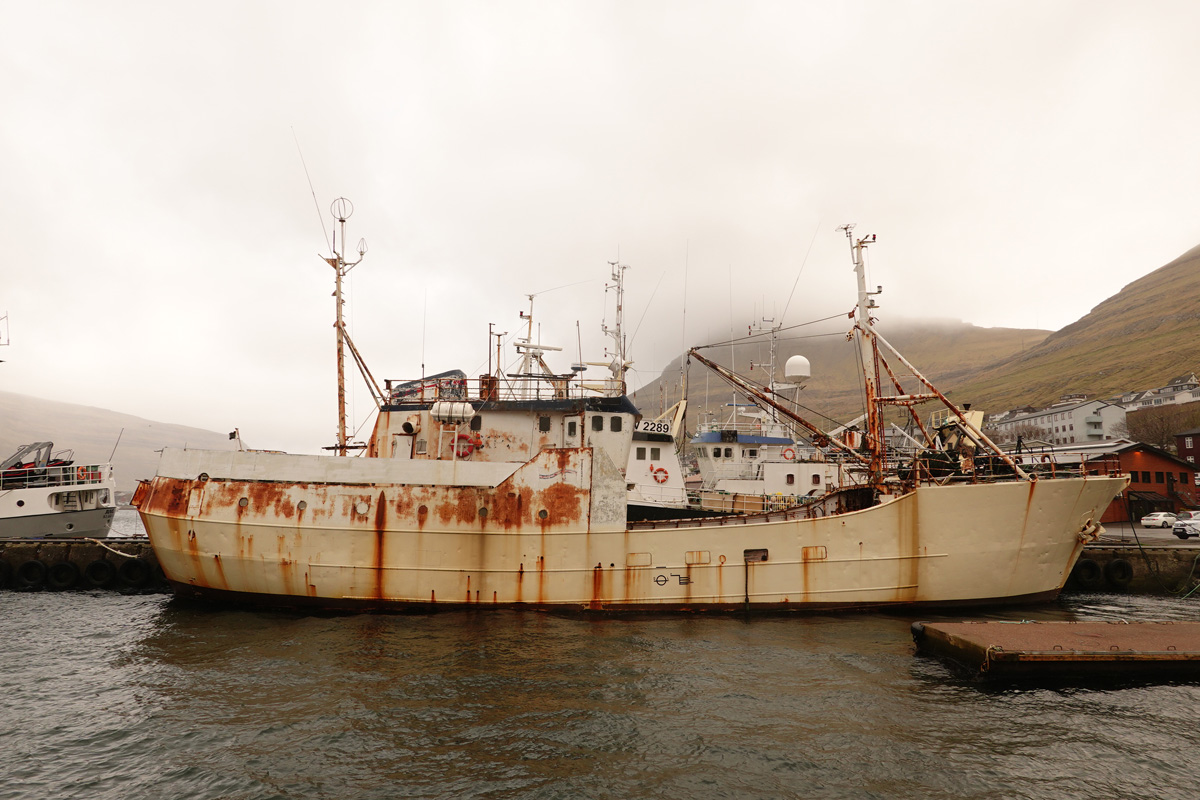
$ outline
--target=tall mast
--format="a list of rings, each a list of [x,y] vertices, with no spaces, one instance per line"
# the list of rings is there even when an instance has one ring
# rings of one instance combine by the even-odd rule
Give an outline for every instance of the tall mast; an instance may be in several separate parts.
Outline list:
[[[876,305],[872,297],[880,292],[869,292],[866,285],[863,252],[867,246],[875,241],[875,234],[857,239],[852,235],[854,224],[845,224],[838,229],[844,230],[850,243],[858,290],[856,317],[853,333],[858,346],[863,373],[867,420],[864,437],[870,456],[870,469],[874,482],[878,485],[882,482],[883,452],[884,445],[882,419],[877,402],[879,394],[879,380],[874,328],[870,312]]]
[[[363,260],[367,247],[364,239],[360,239],[358,245],[359,260],[348,264],[344,258],[345,242],[345,223],[353,212],[353,204],[347,198],[339,197],[331,205],[331,213],[339,222],[341,237],[341,248],[339,249],[336,232],[332,257],[323,258],[335,271],[335,294],[336,318],[338,401],[338,422],[336,450],[338,456],[345,456],[347,448],[346,421],[346,398],[344,373],[346,336],[344,326],[342,288],[343,279],[351,269]]]
[[[614,324],[611,328],[602,322],[602,332],[613,339],[613,352],[606,352],[606,356],[612,356],[608,366],[613,378],[606,381],[605,395],[619,396],[625,393],[625,375],[632,362],[628,361],[623,324],[624,318],[624,273],[629,267],[616,261],[608,262],[611,269],[611,278],[614,284],[606,285],[606,290],[614,290],[616,294],[616,307]]]

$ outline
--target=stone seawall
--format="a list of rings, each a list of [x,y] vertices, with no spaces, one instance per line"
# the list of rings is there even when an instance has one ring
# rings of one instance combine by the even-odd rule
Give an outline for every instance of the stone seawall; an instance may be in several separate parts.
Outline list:
[[[169,590],[148,539],[110,539],[0,540],[0,589],[33,590],[107,589],[126,592],[165,592]]]

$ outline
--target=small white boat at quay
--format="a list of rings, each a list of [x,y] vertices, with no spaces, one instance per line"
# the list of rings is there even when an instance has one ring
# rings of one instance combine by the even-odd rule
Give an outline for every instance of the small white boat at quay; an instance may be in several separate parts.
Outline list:
[[[495,606],[595,612],[789,610],[1028,603],[1052,598],[1061,590],[1085,543],[1099,537],[1099,517],[1128,480],[1095,467],[1044,475],[1029,472],[1003,452],[879,336],[869,315],[875,304],[865,287],[862,252],[874,237],[855,239],[847,225],[859,288],[853,329],[862,357],[868,414],[860,450],[807,427],[818,446],[839,454],[854,478],[780,511],[628,522],[630,448],[654,445],[633,440],[641,417],[625,395],[622,365],[613,364],[611,377],[589,387],[578,370],[554,373],[545,362],[554,349],[536,342],[533,329],[517,345],[522,367],[508,374],[499,367],[475,379],[456,372],[423,379],[384,382],[375,428],[358,456],[352,456],[342,427],[335,456],[164,449],[155,478],[141,483],[134,498],[160,564],[177,594],[222,602],[367,611]],[[910,412],[924,436],[924,449],[913,458],[888,451],[884,435],[886,408]],[[913,406],[929,401],[945,404],[954,435],[925,432]],[[741,379],[692,350],[693,356],[735,383]],[[335,253],[340,311],[340,279],[348,265]],[[785,407],[760,387],[756,400]]]
[[[24,445],[0,464],[0,539],[103,537],[108,535],[116,509],[115,482],[111,464],[76,464],[70,451],[55,451],[53,443],[46,441]]]

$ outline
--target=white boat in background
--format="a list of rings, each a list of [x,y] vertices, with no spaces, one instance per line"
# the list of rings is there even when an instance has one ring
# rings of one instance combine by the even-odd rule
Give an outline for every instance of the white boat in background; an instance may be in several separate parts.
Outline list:
[[[53,442],[36,442],[22,447],[0,464],[0,539],[106,537],[110,530],[116,507],[116,487],[111,464],[76,464],[70,451],[54,452]]]
[[[1045,601],[1060,592],[1085,543],[1100,536],[1099,517],[1128,480],[1121,475],[1058,472],[1052,476],[1027,473],[877,335],[868,312],[875,305],[865,287],[861,252],[873,239],[850,239],[859,289],[854,333],[863,358],[868,417],[863,433],[866,450],[819,440],[845,460],[848,481],[775,512],[630,522],[627,517],[631,448],[636,459],[635,433],[640,416],[625,395],[620,371],[593,388],[575,371],[554,373],[545,362],[554,349],[534,341],[533,328],[517,345],[522,367],[514,373],[497,369],[473,379],[456,376],[386,382],[374,430],[359,457],[348,457],[343,427],[334,456],[166,449],[154,479],[140,483],[135,499],[160,564],[178,596],[273,606],[365,610],[505,606],[605,612],[679,610],[805,610],[919,605],[945,607]],[[924,433],[924,450],[915,458],[901,457],[886,447],[883,408],[909,409],[923,401],[941,402],[951,414],[955,437]],[[693,350],[690,355],[782,414],[792,414],[767,391],[754,388]],[[342,340],[340,282],[348,264],[336,253],[339,346]],[[895,375],[895,391],[879,392],[880,374]],[[825,434],[793,414],[787,419],[818,437]],[[883,355],[904,366],[901,376]]]

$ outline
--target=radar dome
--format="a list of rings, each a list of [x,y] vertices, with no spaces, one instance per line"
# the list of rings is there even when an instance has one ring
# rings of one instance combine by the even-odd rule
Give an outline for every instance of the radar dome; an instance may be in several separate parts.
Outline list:
[[[785,365],[785,379],[798,384],[802,384],[808,380],[811,376],[811,368],[808,359],[800,355],[796,355],[789,358]]]

